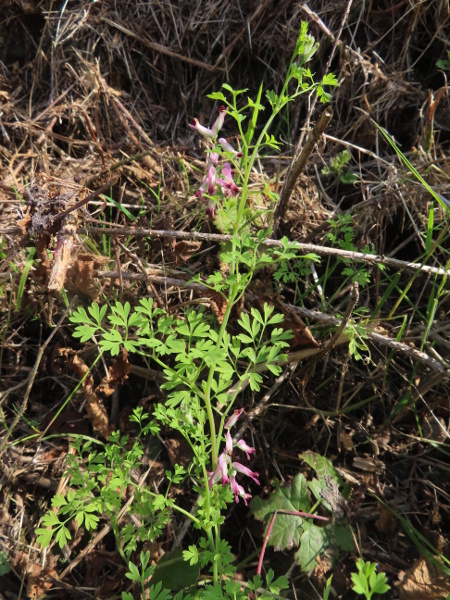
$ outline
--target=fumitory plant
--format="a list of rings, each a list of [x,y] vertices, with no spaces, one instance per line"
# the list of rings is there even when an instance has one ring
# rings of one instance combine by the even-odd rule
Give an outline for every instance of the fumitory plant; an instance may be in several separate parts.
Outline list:
[[[247,598],[249,593],[266,599],[287,585],[285,578],[275,580],[269,570],[265,583],[258,574],[243,590],[241,583],[232,579],[235,568],[229,544],[220,536],[228,505],[234,502],[248,503],[252,493],[259,485],[259,474],[251,469],[251,461],[257,451],[244,440],[232,438],[233,427],[246,419],[242,408],[235,408],[239,395],[248,385],[253,392],[259,392],[264,373],[278,376],[292,334],[281,327],[284,318],[269,305],[243,312],[230,324],[233,309],[240,302],[256,271],[267,265],[285,262],[297,256],[296,247],[283,238],[282,247],[268,248],[263,243],[270,234],[269,228],[251,236],[252,208],[249,202],[249,184],[252,170],[264,147],[278,149],[279,144],[269,130],[280,111],[301,95],[315,91],[322,102],[330,99],[323,86],[338,84],[333,75],[325,75],[320,83],[316,83],[307,64],[318,47],[303,22],[281,93],[267,92],[266,98],[270,112],[264,124],[259,126],[258,120],[263,110],[261,87],[255,100],[240,101],[246,90],[235,90],[227,84],[209,97],[220,102],[219,113],[211,128],[201,125],[196,118],[191,126],[207,141],[206,171],[196,196],[206,202],[208,215],[215,220],[226,214],[232,240],[222,251],[220,257],[223,268],[199,282],[218,296],[222,309],[217,317],[203,309],[189,309],[178,318],[153,305],[152,298],[142,298],[136,307],[118,302],[111,306],[94,304],[76,309],[71,318],[75,328],[74,336],[83,344],[95,336],[101,352],[117,355],[124,351],[144,357],[160,367],[164,373],[166,400],[154,407],[152,416],[136,407],[131,418],[139,429],[139,436],[132,445],[128,437],[115,432],[104,445],[79,439],[74,443],[75,453],[69,462],[70,492],[54,496],[52,511],[43,518],[43,527],[37,531],[39,541],[44,547],[55,539],[62,547],[70,537],[70,520],[74,518],[89,531],[96,528],[100,518],[108,517],[120,552],[128,566],[128,577],[154,598],[167,598],[167,589],[180,590],[176,597],[217,598]],[[132,562],[141,544],[157,539],[175,514],[189,520],[199,532],[199,542],[185,550],[179,561],[171,554],[176,571],[194,569],[178,588],[161,576],[162,566],[150,566],[147,554],[141,551],[139,567]],[[175,466],[158,488],[149,488],[136,475],[141,465],[145,438],[159,433],[162,427],[178,431],[192,448],[192,463],[187,467]],[[190,512],[177,505],[170,490],[184,482],[192,486],[197,495],[196,505]],[[227,117],[236,123],[238,135],[236,148],[220,134]],[[192,597],[188,591],[198,575],[199,568],[209,574]],[[133,516],[124,526],[120,523],[127,514]],[[124,495],[127,489],[132,498],[125,504]]]

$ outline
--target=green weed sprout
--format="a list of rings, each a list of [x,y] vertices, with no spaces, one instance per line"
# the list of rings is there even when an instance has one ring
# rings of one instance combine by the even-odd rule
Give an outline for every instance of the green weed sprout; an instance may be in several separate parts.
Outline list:
[[[365,596],[366,600],[370,600],[374,594],[384,594],[391,588],[387,583],[387,579],[385,573],[376,573],[376,563],[366,562],[361,558],[356,561],[357,573],[352,573],[353,591],[359,595]]]
[[[360,178],[350,171],[348,167],[348,163],[350,162],[351,158],[350,152],[347,150],[340,151],[335,158],[331,159],[329,165],[321,169],[324,175],[336,174],[339,178],[342,183],[347,184],[352,184],[358,181]]]

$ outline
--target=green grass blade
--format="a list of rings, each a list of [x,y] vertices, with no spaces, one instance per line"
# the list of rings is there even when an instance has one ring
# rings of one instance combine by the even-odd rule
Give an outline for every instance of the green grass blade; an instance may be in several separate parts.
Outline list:
[[[423,178],[417,170],[411,163],[398,147],[393,140],[385,130],[374,121],[373,122],[378,129],[389,143],[401,160],[408,168],[422,185],[444,209],[448,212],[450,212],[450,205],[447,205],[444,201],[429,185]]]
[[[25,265],[21,275],[17,292],[17,297],[15,309],[17,313],[20,309],[22,300],[25,287],[29,272],[32,266],[35,252],[35,248],[33,246],[29,251],[29,257]]]

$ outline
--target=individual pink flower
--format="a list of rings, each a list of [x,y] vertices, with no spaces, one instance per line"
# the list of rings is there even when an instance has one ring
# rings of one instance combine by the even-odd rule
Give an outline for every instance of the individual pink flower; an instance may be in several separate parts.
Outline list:
[[[197,118],[193,118],[194,123],[188,125],[197,131],[204,137],[208,139],[215,139],[219,131],[222,127],[224,122],[226,111],[226,107],[222,106],[219,109],[219,115],[213,125],[211,129],[201,125]]]
[[[214,136],[214,138],[216,138],[218,133],[222,127],[223,126],[226,113],[226,108],[225,106],[221,106],[220,108],[219,106],[219,114],[217,118],[212,127],[212,131]]]
[[[209,200],[206,210],[206,214],[209,215],[214,221],[215,215],[215,211],[217,204],[215,201],[211,200]]]
[[[256,472],[251,471],[248,467],[246,467],[240,463],[236,462],[232,462],[231,465],[232,469],[251,478],[259,485],[260,485],[260,483],[257,477],[258,477],[258,473]]]
[[[241,439],[236,444],[236,446],[246,454],[248,460],[250,460],[250,454],[254,453],[255,452],[255,448],[249,446],[245,441]]]
[[[234,149],[228,141],[224,138],[219,138],[218,141],[219,143],[225,151],[231,153],[237,158],[239,158],[243,156],[242,152],[239,152]]]
[[[227,196],[235,196],[240,190],[236,185],[233,179],[231,171],[231,167],[230,163],[226,162],[222,168],[221,173],[221,177],[216,179],[217,184],[221,186],[222,192]]]
[[[225,429],[229,429],[234,426],[238,419],[244,411],[243,409],[236,409],[231,417],[229,417],[224,426]]]
[[[247,493],[241,485],[239,485],[234,477],[231,477],[231,481],[230,484],[232,489],[235,496],[235,502],[238,503],[241,497],[244,501],[245,505],[248,505],[248,500],[252,498],[251,494]]]
[[[216,168],[213,164],[208,168],[208,172],[199,189],[196,193],[196,197],[203,197],[204,194],[213,195],[215,191],[216,173]]]
[[[217,167],[219,163],[219,154],[216,152],[212,152],[212,153],[208,155],[208,164],[215,165],[213,166]]]
[[[227,431],[226,436],[226,451],[227,455],[231,456],[233,448],[233,443],[231,435],[229,431]]]
[[[196,118],[193,119],[194,123],[193,124],[189,124],[189,128],[190,127],[194,129],[204,137],[208,139],[212,139],[215,137],[212,130],[204,126],[202,126]]]
[[[228,470],[228,464],[229,460],[228,456],[223,452],[219,457],[217,466],[215,470],[212,474],[209,480],[209,485],[210,487],[220,479],[221,479],[222,485],[226,485],[229,481]]]
[[[195,195],[197,198],[202,198],[206,195],[210,196],[214,195],[215,191],[216,173],[216,168],[212,163],[208,169],[207,175]],[[210,215],[213,220],[215,215],[215,210],[217,203],[213,200],[209,198],[206,213]]]

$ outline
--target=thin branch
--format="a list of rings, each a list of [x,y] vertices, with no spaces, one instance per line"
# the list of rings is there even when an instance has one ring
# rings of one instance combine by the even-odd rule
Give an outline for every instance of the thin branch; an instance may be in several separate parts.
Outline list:
[[[331,352],[340,336],[343,334],[348,325],[352,313],[359,299],[359,286],[358,282],[353,282],[351,293],[345,312],[341,321],[331,339],[327,341],[326,345],[322,350],[315,358],[316,362]]]
[[[304,169],[315,146],[320,140],[325,130],[332,118],[333,112],[329,105],[321,114],[317,122],[309,134],[305,143],[298,157],[293,158],[290,169],[281,193],[279,201],[275,209],[274,216],[273,235],[276,235],[280,223],[284,218],[289,202],[292,193],[296,183],[301,173]]]
[[[383,256],[350,251],[300,242],[290,242],[300,250],[309,253],[315,253],[322,256],[336,256],[373,265],[382,264],[400,271],[407,270],[415,272],[420,271],[427,274],[439,275],[450,277],[450,271],[440,267],[434,267],[400,260]],[[133,235],[137,237],[144,237],[157,238],[172,237],[178,239],[190,239],[220,243],[224,243],[232,240],[232,235],[170,230],[155,230],[143,228],[121,227],[92,227],[86,228],[80,227],[78,231],[85,234],[98,233],[113,235]],[[262,246],[284,248],[282,240],[268,239],[262,242]],[[0,228],[0,233],[13,233],[12,229],[3,232]],[[19,229],[14,228],[14,232]]]
[[[85,205],[92,200],[103,193],[115,183],[116,179],[110,179],[104,184],[99,188],[72,206],[58,214],[53,217],[52,221],[53,223],[61,220],[67,215],[80,208]]]
[[[333,113],[331,108],[325,110],[320,117],[318,122],[311,133],[309,135],[304,147],[300,152],[306,132],[308,129],[311,116],[317,102],[317,95],[314,95],[306,122],[294,152],[293,157],[274,215],[274,236],[276,234],[280,221],[284,217],[292,190],[299,175],[311,153],[315,143],[320,139],[332,117]],[[351,8],[353,0],[348,0],[346,8],[342,17],[339,29],[336,36],[329,32],[332,38],[333,45],[323,72],[328,73],[332,61],[338,44],[342,44],[340,38]],[[320,20],[314,12],[305,4],[301,8],[316,19]],[[315,139],[314,144],[310,147],[311,138]],[[330,114],[327,121],[327,114]],[[325,25],[321,22],[323,26],[327,29]]]

